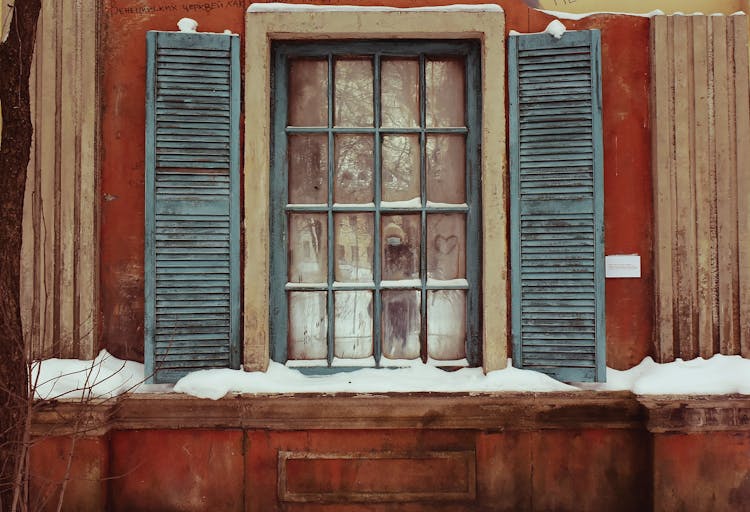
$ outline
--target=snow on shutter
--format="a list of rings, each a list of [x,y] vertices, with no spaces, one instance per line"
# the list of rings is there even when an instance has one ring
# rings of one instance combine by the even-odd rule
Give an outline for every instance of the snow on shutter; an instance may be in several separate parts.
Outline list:
[[[511,213],[512,321],[514,366],[541,371],[563,381],[605,381],[605,359],[602,130],[601,123],[600,36],[599,30],[566,32],[559,40],[546,33],[510,36],[509,46]]]
[[[147,39],[145,234],[145,350],[146,373],[151,382],[173,382],[190,371],[211,368],[239,367],[239,37],[234,35],[190,33],[148,32]]]

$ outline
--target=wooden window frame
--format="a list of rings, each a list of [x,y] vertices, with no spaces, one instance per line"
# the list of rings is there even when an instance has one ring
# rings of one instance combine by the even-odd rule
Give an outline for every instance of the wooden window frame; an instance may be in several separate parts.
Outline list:
[[[335,213],[369,213],[374,216],[373,285],[358,283],[333,285],[333,247],[328,247],[328,282],[326,288],[314,287],[305,289],[327,292],[328,344],[327,366],[305,367],[302,371],[319,373],[322,369],[340,371],[346,369],[339,366],[332,368],[334,349],[334,291],[373,291],[373,355],[377,366],[381,366],[382,346],[382,290],[405,288],[383,288],[379,268],[382,263],[379,239],[383,215],[394,214],[420,215],[420,286],[414,289],[421,294],[420,321],[426,323],[428,290],[460,290],[466,292],[465,318],[466,322],[465,347],[468,364],[475,367],[481,364],[479,299],[481,212],[479,186],[481,106],[479,51],[478,41],[440,40],[397,41],[368,40],[340,42],[281,42],[273,46],[274,66],[272,94],[274,124],[271,143],[272,151],[270,260],[271,359],[283,363],[287,362],[288,306],[287,298],[288,248],[287,214],[311,212],[325,214],[328,218],[327,237],[333,236]],[[424,75],[425,61],[433,56],[462,58],[465,64],[466,103],[465,128],[430,127],[425,125],[426,103],[424,92],[420,93],[421,128],[382,127],[379,122],[381,107],[379,98],[375,97],[375,125],[367,128],[337,128],[332,125],[332,112],[329,112],[329,126],[316,128],[287,126],[288,86],[287,72],[290,58],[326,58],[329,68],[329,80],[334,61],[339,56],[353,57],[365,56],[373,58],[373,84],[380,83],[380,62],[390,56],[417,58],[420,62],[420,75]],[[374,184],[375,200],[372,205],[318,206],[288,205],[287,135],[312,133],[327,135],[329,147],[328,193],[332,196],[333,148],[335,133],[370,135],[374,137]],[[382,207],[381,136],[406,134],[419,135],[421,198],[427,199],[425,146],[429,135],[462,135],[466,137],[466,164],[465,171],[466,193],[465,206],[433,206],[428,203],[418,207]],[[466,263],[465,286],[427,284],[427,218],[430,213],[466,215],[465,256]],[[329,110],[333,102],[333,83],[329,81],[327,87]],[[429,355],[422,339],[422,361]],[[426,325],[422,335],[427,336]]]
[[[481,251],[481,339],[482,365],[485,371],[504,368],[507,363],[508,329],[507,185],[505,106],[505,33],[504,13],[499,8],[467,7],[463,10],[425,9],[360,8],[353,9],[313,8],[266,9],[258,5],[249,9],[246,19],[245,99],[244,240],[244,369],[249,371],[266,369],[270,358],[270,240],[271,114],[271,71],[273,67],[271,47],[274,41],[317,40],[419,39],[426,40],[476,40],[480,41],[481,75],[481,214],[482,218]]]

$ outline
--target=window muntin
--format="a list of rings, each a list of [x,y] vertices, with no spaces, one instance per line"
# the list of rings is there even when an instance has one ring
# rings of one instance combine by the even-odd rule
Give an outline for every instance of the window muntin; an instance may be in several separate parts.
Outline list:
[[[479,195],[479,68],[478,45],[472,42],[361,42],[274,44],[274,98],[273,167],[271,187],[271,318],[272,356],[275,360],[303,366],[390,366],[417,359],[441,365],[479,364],[479,241],[481,233]]]

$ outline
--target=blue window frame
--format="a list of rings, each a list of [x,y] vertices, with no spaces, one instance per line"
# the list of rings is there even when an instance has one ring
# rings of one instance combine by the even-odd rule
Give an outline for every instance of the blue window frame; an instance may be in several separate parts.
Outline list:
[[[388,367],[418,361],[443,366],[481,366],[480,281],[481,220],[480,195],[480,73],[479,44],[475,41],[352,41],[343,42],[281,42],[273,45],[272,95],[273,117],[271,177],[270,303],[272,359],[317,372],[363,367]]]

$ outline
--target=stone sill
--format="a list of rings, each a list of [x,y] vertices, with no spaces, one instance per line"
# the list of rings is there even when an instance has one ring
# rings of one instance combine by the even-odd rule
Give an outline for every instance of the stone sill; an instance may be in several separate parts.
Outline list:
[[[112,430],[168,429],[237,429],[282,431],[328,429],[432,429],[475,430],[496,432],[515,431],[590,429],[645,429],[653,433],[696,433],[722,431],[750,431],[750,395],[698,396],[673,395],[655,396],[637,396],[629,392],[580,391],[557,393],[474,393],[286,394],[231,395],[216,401],[172,393],[128,394],[115,398],[82,404],[77,399],[38,403],[32,422],[33,435],[41,436],[79,434],[98,437]]]

